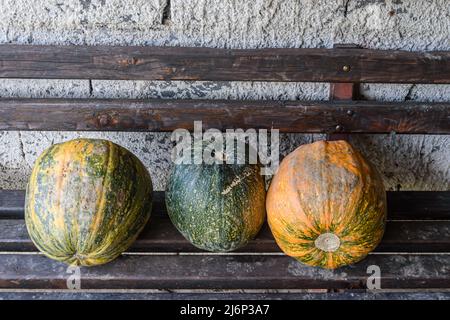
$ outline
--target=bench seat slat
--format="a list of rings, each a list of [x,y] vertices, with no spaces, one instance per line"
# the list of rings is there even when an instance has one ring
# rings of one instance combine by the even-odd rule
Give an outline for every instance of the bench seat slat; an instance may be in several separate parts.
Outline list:
[[[24,290],[16,291],[12,290],[0,291],[0,300],[114,300],[187,300],[191,301],[196,300],[301,300],[413,300],[450,300],[450,292],[445,290],[434,290],[394,291],[379,290],[366,292],[355,290],[344,292],[307,292],[307,290],[302,290],[299,292],[272,290],[250,290],[246,292],[231,290],[184,290],[181,292],[171,290],[167,291],[122,289],[116,290],[50,290]]]
[[[374,252],[399,252],[403,253],[432,252],[445,252],[450,254],[450,221],[388,221],[386,232],[380,245],[376,248]],[[175,228],[168,217],[155,216],[128,251],[133,252],[202,252],[187,241]],[[17,251],[28,252],[37,250],[29,237],[23,220],[8,220],[2,219],[0,223],[0,251]],[[281,252],[274,239],[266,223],[257,237],[237,252],[259,252],[263,253],[270,252]]]
[[[450,191],[387,191],[388,217],[389,220],[450,220]],[[0,219],[24,219],[24,212],[25,190],[0,190]],[[153,201],[152,216],[166,216],[164,192],[157,191],[153,193]]]
[[[305,266],[288,256],[243,255],[124,255],[105,265],[81,269],[81,289],[112,289],[116,288],[155,289],[277,289],[310,289],[314,288],[331,289],[366,289],[366,281],[370,274],[368,267],[373,265],[381,267],[381,289],[428,288],[450,288],[450,255],[372,255],[355,265],[338,269],[333,271]],[[49,259],[42,255],[34,254],[0,254],[0,288],[61,288],[67,288],[67,280],[69,276],[66,265]]]

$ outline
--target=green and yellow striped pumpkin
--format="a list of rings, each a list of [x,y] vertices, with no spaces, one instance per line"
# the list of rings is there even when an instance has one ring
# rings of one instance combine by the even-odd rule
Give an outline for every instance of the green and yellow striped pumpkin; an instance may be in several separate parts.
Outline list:
[[[284,159],[271,183],[268,193],[266,204],[269,225],[277,243],[285,253],[308,265],[332,269],[358,262],[377,246],[383,236],[386,218],[386,194],[381,177],[375,168],[353,147],[347,141],[319,141],[298,148]]]
[[[152,205],[152,183],[149,173],[137,157],[123,147],[106,140],[90,139],[77,139],[51,146],[36,160],[28,185],[26,194],[25,215],[26,225],[30,236],[36,247],[48,257],[72,265],[92,266],[106,263],[116,258],[132,244],[149,219]]]
[[[216,252],[226,252],[238,249],[246,245],[259,231],[265,219],[265,186],[260,164],[249,164],[248,159],[244,159],[245,155],[237,154],[235,163],[229,164],[221,161],[225,159],[234,159],[234,151],[216,153],[215,158],[219,159],[219,163],[185,164],[181,162],[175,165],[169,178],[166,193],[166,204],[169,217],[181,234],[195,246],[201,249]],[[191,149],[203,154],[207,147],[202,146],[199,150]],[[188,159],[192,150],[188,150],[184,156]]]

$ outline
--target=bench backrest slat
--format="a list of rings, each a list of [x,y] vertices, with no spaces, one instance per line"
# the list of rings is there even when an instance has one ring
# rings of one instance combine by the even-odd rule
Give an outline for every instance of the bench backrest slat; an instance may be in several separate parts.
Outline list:
[[[0,78],[74,79],[156,80],[267,81],[307,81],[331,83],[331,102],[286,101],[153,100],[105,99],[0,99],[0,130],[85,130],[126,131],[171,131],[177,128],[193,129],[194,121],[202,120],[204,129],[252,128],[279,129],[283,132],[316,132],[336,134],[353,133],[385,133],[389,132],[408,133],[450,134],[450,103],[348,101],[355,98],[350,90],[358,87],[360,82],[393,83],[421,83],[450,84],[450,52],[415,52],[365,49],[349,46],[339,46],[332,49],[227,49],[172,47],[63,46],[15,45],[0,45]],[[347,101],[336,101],[342,98]]]
[[[0,78],[92,79],[137,80],[200,80],[223,81],[276,81],[349,82],[416,83],[450,83],[450,52],[418,52],[375,50],[348,48],[320,49],[253,49],[254,50],[169,47],[122,47],[100,46],[48,46],[26,45],[0,45]]]
[[[178,128],[193,130],[194,121],[202,120],[202,129],[215,128],[222,130],[235,128],[278,129],[283,132],[333,133],[337,132],[360,133],[429,133],[450,134],[450,103],[423,103],[411,102],[399,103],[368,101],[318,101],[314,102],[302,101],[244,101],[222,100],[140,100],[118,99],[0,99],[0,130],[43,130],[120,131],[172,131]]]

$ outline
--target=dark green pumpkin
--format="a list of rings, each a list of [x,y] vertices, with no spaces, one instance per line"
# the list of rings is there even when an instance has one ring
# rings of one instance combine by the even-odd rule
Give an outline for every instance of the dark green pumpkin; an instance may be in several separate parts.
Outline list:
[[[223,252],[235,250],[243,246],[258,233],[265,219],[265,186],[263,177],[260,173],[260,164],[244,164],[176,164],[170,175],[166,192],[166,204],[168,213],[172,222],[185,238],[198,248],[215,252]]]
[[[152,203],[152,185],[150,177],[146,169],[136,156],[124,148],[106,140],[88,139],[77,139],[54,145],[44,151],[35,164],[28,185],[26,196],[25,215],[26,225],[30,236],[37,248],[50,258],[72,265],[97,265],[106,263],[114,259],[130,246],[149,219]]]

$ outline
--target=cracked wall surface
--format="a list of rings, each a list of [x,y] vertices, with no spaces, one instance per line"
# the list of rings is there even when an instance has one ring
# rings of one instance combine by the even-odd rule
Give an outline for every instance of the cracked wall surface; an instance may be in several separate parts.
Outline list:
[[[367,48],[415,50],[450,50],[450,0],[304,0],[294,1],[272,0],[89,0],[45,0],[33,2],[22,0],[0,0],[0,43],[32,44],[205,46],[227,48],[293,47],[331,47],[336,43],[355,43]],[[328,98],[329,84],[299,83],[221,82],[109,81],[89,80],[37,80],[1,79],[0,84],[0,97],[138,98],[189,99],[259,99],[288,100],[293,99],[324,100]],[[450,139],[446,136],[420,135],[354,135],[351,140],[382,172],[388,190],[450,190]],[[0,132],[0,189],[23,189],[36,157],[50,144],[78,137],[99,137],[111,140],[124,146],[136,154],[149,169],[157,190],[163,190],[170,167],[169,153],[171,145],[168,133]],[[361,84],[361,91],[364,99],[394,101],[450,101],[450,85]],[[300,145],[324,138],[320,135],[282,134],[280,150],[283,155]]]

